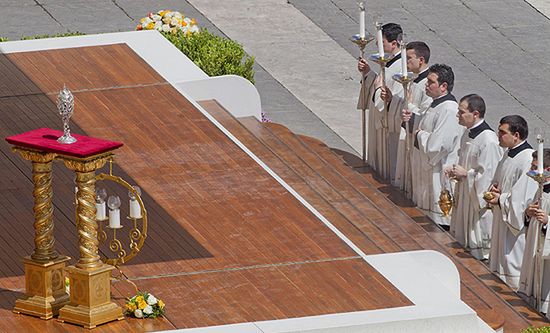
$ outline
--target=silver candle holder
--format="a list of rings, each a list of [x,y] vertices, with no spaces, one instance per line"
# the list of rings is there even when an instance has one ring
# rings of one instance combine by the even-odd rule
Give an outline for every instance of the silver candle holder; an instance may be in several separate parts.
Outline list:
[[[406,133],[405,142],[406,149],[405,150],[405,162],[404,189],[407,197],[412,198],[412,179],[410,159],[411,141],[409,120],[405,124],[405,129]],[[399,82],[403,86],[404,109],[408,108],[409,90],[410,83],[414,81],[414,73],[408,71],[405,73],[397,73],[392,76],[392,80]],[[405,50],[405,45],[404,39],[402,33],[398,37],[398,42],[400,46],[401,51]],[[405,61],[405,59],[401,59],[401,61]]]
[[[385,161],[385,173],[388,178],[391,178],[390,172],[389,149],[389,110],[388,103],[384,100],[384,111],[382,121],[381,119],[382,125],[383,136],[385,139],[385,148],[383,152],[383,161]],[[380,74],[382,78],[382,87],[385,88],[386,86],[385,80],[386,74],[386,64],[393,59],[394,55],[390,53],[375,53],[368,58],[375,63],[379,64],[380,68]],[[376,27],[377,31],[382,30],[382,23],[376,22]]]
[[[71,136],[70,131],[69,125],[69,121],[74,112],[74,97],[70,91],[64,86],[63,90],[61,90],[58,96],[57,101],[57,105],[58,111],[62,118],[63,124],[63,135],[56,140],[62,144],[71,144],[77,141],[77,139]]]

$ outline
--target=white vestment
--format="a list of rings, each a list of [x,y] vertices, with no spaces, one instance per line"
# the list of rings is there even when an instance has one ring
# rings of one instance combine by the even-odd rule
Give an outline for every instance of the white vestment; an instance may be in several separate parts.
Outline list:
[[[421,178],[422,182],[417,190],[420,197],[417,204],[419,208],[427,210],[427,214],[436,224],[449,225],[451,218],[443,216],[438,204],[440,192],[445,188],[451,192],[450,183],[442,171],[448,165],[456,164],[458,158],[457,154],[461,136],[464,131],[464,127],[460,126],[456,117],[458,106],[454,96],[448,94],[433,101],[430,107],[420,121],[418,126],[419,130],[416,136],[420,158],[419,169],[413,170],[413,173],[422,173]]]
[[[382,177],[387,178],[386,171],[386,147],[388,139],[384,135],[383,126],[383,122],[385,115],[385,103],[380,97],[381,94],[380,89],[375,89],[374,82],[376,75],[372,70],[364,75],[359,101],[357,109],[368,109],[367,142],[367,163]],[[400,73],[401,67],[400,55],[398,54],[392,61],[388,62],[385,71],[385,84],[395,96],[402,96],[403,90],[401,84],[392,79],[393,74]],[[390,174],[395,166],[395,159],[397,143],[397,139],[395,139],[395,144],[390,144],[388,148],[390,151]],[[392,142],[392,137],[388,141]],[[393,156],[393,163],[391,156]]]
[[[493,183],[498,183],[501,191],[498,205],[493,206],[493,218],[491,247],[489,259],[489,268],[494,272],[513,289],[517,289],[519,285],[519,279],[525,244],[524,211],[534,196],[538,187],[536,182],[526,175],[531,163],[533,150],[525,141],[523,144],[506,152],[499,164],[495,173]]]
[[[457,164],[467,169],[467,176],[459,180],[455,187],[454,204],[451,219],[450,232],[464,247],[470,250],[472,255],[478,259],[488,258],[490,246],[492,219],[492,211],[488,207],[482,195],[490,188],[497,166],[502,157],[502,149],[499,145],[498,137],[484,120],[474,128],[465,131],[461,139],[458,153],[459,159]]]
[[[414,173],[409,169],[410,184],[406,184],[406,168],[416,169],[420,159],[417,150],[413,149],[412,144],[413,139],[411,134],[409,134],[409,150],[406,145],[407,139],[407,134],[401,119],[401,115],[402,111],[405,107],[404,100],[399,97],[394,97],[390,106],[396,109],[394,121],[396,125],[394,130],[399,131],[399,138],[395,174],[393,185],[403,190],[408,194],[412,194],[411,199],[416,203],[413,190],[419,181],[418,173]],[[409,124],[409,129],[410,133],[414,133],[418,127],[421,118],[429,108],[432,101],[431,97],[427,96],[425,90],[428,72],[426,68],[410,85],[411,102],[406,106],[413,115]],[[406,165],[408,157],[409,166]],[[412,188],[408,187],[412,184]]]
[[[542,231],[543,225],[535,218],[531,218],[527,230],[525,248],[521,270],[520,279],[520,283],[518,293],[525,297],[530,304],[542,313],[548,313],[548,305],[550,298],[550,232],[546,232],[546,236]],[[550,193],[537,193],[537,197],[541,196],[540,205],[541,209],[550,214]],[[545,192],[549,190],[548,187]]]

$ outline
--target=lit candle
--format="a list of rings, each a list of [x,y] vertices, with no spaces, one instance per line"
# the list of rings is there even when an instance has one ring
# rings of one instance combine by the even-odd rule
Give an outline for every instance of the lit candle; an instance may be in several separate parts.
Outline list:
[[[120,198],[117,196],[110,196],[107,203],[109,207],[109,227],[112,228],[119,228],[121,227],[120,220],[120,210],[119,208],[121,204]]]
[[[139,186],[134,186],[135,194],[133,192],[129,191],[128,196],[129,194],[130,218],[141,218],[141,208],[138,201],[136,196],[142,195],[141,194],[141,190]]]
[[[104,220],[106,216],[106,207],[105,202],[100,202],[102,203],[96,203],[96,220],[101,221],[99,220]]]
[[[109,227],[112,228],[120,228],[121,224],[120,223],[120,209],[110,209],[109,212]]]
[[[377,32],[376,37],[378,48],[379,57],[383,59],[384,57],[383,39],[382,32],[382,24],[381,24],[377,22],[376,24],[377,28]]]
[[[543,174],[544,170],[543,160],[544,158],[544,149],[543,144],[544,146],[544,140],[541,134],[538,134],[537,137],[538,144],[537,151],[537,173],[539,174]]]
[[[97,190],[96,188],[96,220],[100,221],[105,219],[106,217],[106,208],[105,199],[107,198],[107,194],[106,190],[102,188],[98,188]]]
[[[365,10],[363,2],[360,2],[359,5],[360,10],[359,21],[359,34],[361,39],[364,39],[365,37]]]
[[[401,56],[402,72],[402,76],[405,78],[407,78],[408,74],[407,65],[407,61],[406,48],[404,45],[404,41],[403,44],[401,48]]]

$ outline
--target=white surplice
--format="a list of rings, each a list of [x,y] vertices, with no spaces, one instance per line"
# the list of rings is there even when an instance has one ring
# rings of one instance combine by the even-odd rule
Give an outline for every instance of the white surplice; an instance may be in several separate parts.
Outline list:
[[[427,215],[437,224],[450,225],[450,217],[444,217],[438,205],[439,197],[441,191],[444,187],[451,192],[450,183],[442,171],[446,166],[454,164],[458,161],[458,149],[461,137],[465,129],[458,124],[457,116],[458,105],[455,98],[450,93],[433,101],[430,107],[420,121],[418,126],[419,130],[416,136],[420,158],[419,169],[413,170],[413,173],[421,173],[421,184],[412,191],[419,191],[418,207],[426,210]]]
[[[548,304],[550,300],[550,232],[543,233],[543,225],[535,218],[531,218],[527,230],[525,247],[520,277],[520,283],[518,293],[524,297],[534,307],[541,312],[548,313]],[[541,209],[550,214],[550,185],[546,185],[543,193],[538,192],[536,197],[541,197],[540,204]]]
[[[385,116],[385,104],[381,97],[380,89],[375,89],[374,82],[377,74],[372,71],[370,71],[364,75],[359,101],[357,108],[361,110],[368,109],[367,140],[367,162],[378,174],[387,179],[386,170],[386,145],[390,140],[389,150],[390,148],[390,174],[395,166],[395,157],[397,148],[397,139],[388,138],[389,140],[384,136],[383,125],[383,120]],[[391,61],[387,63],[385,70],[385,84],[395,96],[402,96],[403,90],[401,84],[392,79],[393,74],[400,73],[401,67],[401,63],[400,54],[397,54]],[[395,144],[392,144],[393,140]]]
[[[524,212],[537,190],[537,183],[525,174],[530,168],[533,149],[525,142],[519,146],[509,150],[505,153],[496,170],[493,183],[498,183],[501,191],[498,205],[493,206],[493,218],[491,247],[489,259],[489,268],[495,273],[513,289],[517,289],[519,285],[519,279],[525,244]]]
[[[406,133],[404,124],[401,120],[401,115],[402,111],[405,107],[404,100],[400,97],[394,97],[391,104],[392,109],[392,114],[394,114],[394,127],[395,131],[399,131],[399,139],[397,151],[397,156],[394,181],[393,185],[400,188],[410,195],[412,193],[411,199],[416,203],[415,196],[413,189],[417,187],[419,182],[418,173],[409,172],[411,179],[410,184],[406,184],[405,177],[407,158],[408,156],[411,169],[417,169],[420,161],[418,151],[412,148],[412,143],[413,139],[411,133],[410,135],[409,148],[407,151],[406,140]],[[430,106],[432,101],[431,97],[427,96],[425,90],[427,79],[428,70],[426,69],[412,82],[410,88],[411,102],[407,104],[407,108],[413,115],[409,124],[410,133],[415,132],[421,119]],[[412,188],[407,187],[412,184]]]
[[[498,137],[486,122],[483,120],[473,128],[466,130],[462,136],[458,153],[459,159],[457,164],[467,169],[467,176],[459,180],[455,187],[453,212],[451,217],[450,232],[464,247],[470,250],[472,255],[478,259],[488,258],[490,246],[492,219],[492,211],[488,207],[482,195],[490,188],[497,166],[502,157],[503,151],[499,144]]]

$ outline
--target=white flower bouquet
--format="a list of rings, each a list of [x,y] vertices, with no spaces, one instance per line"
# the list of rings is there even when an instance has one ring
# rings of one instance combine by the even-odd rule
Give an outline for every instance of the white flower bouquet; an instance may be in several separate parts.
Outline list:
[[[137,318],[155,318],[164,315],[165,305],[162,300],[158,299],[154,296],[146,292],[139,292],[139,293],[126,301],[125,308],[125,313],[129,316]]]
[[[161,32],[168,32],[175,34],[182,31],[186,36],[199,31],[196,20],[192,18],[186,17],[181,13],[177,11],[166,10],[162,10],[155,13],[149,13],[146,17],[142,18],[136,28],[136,30],[157,30]]]

